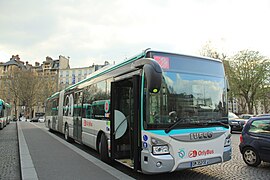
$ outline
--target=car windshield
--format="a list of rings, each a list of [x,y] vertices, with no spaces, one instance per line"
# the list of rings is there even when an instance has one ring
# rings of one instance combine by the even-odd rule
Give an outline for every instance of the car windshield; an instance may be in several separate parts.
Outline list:
[[[245,119],[249,119],[254,116],[252,115],[242,115],[239,117]]]
[[[181,128],[190,127],[194,127],[211,125],[216,125],[220,123],[227,123],[227,114],[225,101],[226,99],[226,95],[224,83],[224,79],[220,77],[216,77],[210,76],[176,72],[164,72],[164,77],[161,89],[159,93],[148,93],[148,99],[149,107],[147,117],[147,128],[152,129],[158,129],[167,128],[173,125],[177,122],[177,127]]]

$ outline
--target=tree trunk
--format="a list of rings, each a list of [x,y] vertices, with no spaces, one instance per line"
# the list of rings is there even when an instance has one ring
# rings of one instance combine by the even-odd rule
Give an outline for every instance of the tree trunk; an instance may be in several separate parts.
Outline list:
[[[14,105],[15,115],[14,115],[16,119],[18,119],[17,114],[17,104],[16,100],[12,101],[14,102]]]

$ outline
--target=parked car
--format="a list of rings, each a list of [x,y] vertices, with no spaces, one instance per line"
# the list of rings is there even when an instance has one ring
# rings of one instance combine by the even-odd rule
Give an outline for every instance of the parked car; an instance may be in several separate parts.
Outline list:
[[[241,114],[239,117],[243,119],[249,119],[255,116],[251,114]]]
[[[257,117],[267,116],[270,117],[270,114],[261,114],[257,115]]]
[[[19,117],[19,121],[23,121],[27,122],[27,121],[26,117],[22,116],[23,117]]]
[[[251,118],[245,126],[240,137],[240,143],[239,147],[242,154],[243,158],[244,161],[247,165],[256,167],[257,166],[262,162],[260,161],[270,162],[270,116],[265,116],[263,117],[257,117]]]
[[[40,117],[35,117],[31,119],[30,122],[38,122],[39,118]]]
[[[45,118],[46,117],[42,116],[40,118],[39,116],[38,122],[43,123],[45,122]]]
[[[242,131],[242,130],[244,126],[248,120],[246,119],[239,118],[237,115],[231,112],[229,112],[228,116],[229,122],[230,128],[231,126],[231,131]]]

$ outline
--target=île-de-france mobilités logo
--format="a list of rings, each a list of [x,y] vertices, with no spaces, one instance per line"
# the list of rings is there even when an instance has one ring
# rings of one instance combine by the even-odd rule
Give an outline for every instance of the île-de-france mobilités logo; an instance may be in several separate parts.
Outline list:
[[[184,149],[179,149],[179,150],[178,154],[180,158],[184,158],[184,157],[186,153],[185,153]]]

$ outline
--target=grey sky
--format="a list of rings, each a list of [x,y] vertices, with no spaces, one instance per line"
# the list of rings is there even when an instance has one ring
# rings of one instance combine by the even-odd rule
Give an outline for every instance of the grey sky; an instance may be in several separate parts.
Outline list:
[[[264,55],[270,57],[269,43],[270,39],[269,33],[270,29],[269,21],[270,13],[270,0],[184,0],[80,0],[0,0],[0,61],[8,61],[11,55],[19,54],[22,60],[32,63],[44,61],[46,56],[50,56],[55,60],[60,55],[69,56],[71,67],[89,66],[93,64],[102,64],[106,61],[113,62],[120,62],[126,57],[130,57],[149,47],[153,49],[188,54],[198,54],[202,46],[208,41],[212,41],[213,46],[223,52],[231,54],[244,49],[258,50]]]

